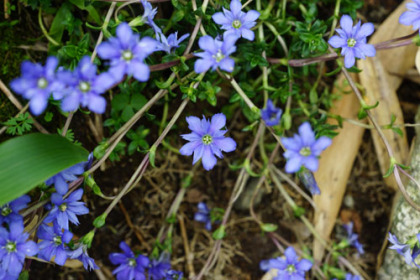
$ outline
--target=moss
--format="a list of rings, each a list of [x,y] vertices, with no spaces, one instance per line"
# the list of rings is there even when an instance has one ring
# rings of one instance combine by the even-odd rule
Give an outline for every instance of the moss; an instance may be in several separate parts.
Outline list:
[[[21,32],[17,32],[16,27],[14,26],[12,27],[6,27],[0,28],[0,36],[1,40],[0,47],[0,57],[4,58],[2,63],[0,65],[0,75],[3,82],[7,85],[9,84],[11,80],[19,76],[20,74],[20,66],[21,62],[25,59],[25,51],[16,47],[22,43],[22,38],[15,36]],[[0,122],[3,122],[15,115],[18,111],[16,107],[9,101],[5,94],[1,93],[0,96]]]

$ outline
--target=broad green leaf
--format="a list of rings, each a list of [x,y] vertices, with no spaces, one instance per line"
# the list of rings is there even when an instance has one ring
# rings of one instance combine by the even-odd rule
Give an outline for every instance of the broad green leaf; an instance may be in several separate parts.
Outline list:
[[[61,171],[76,164],[87,160],[88,156],[88,152],[84,149],[75,145],[66,139],[58,135],[48,135],[36,133],[10,139],[0,145],[0,206],[26,193],[30,190]]]
[[[56,40],[56,41],[61,42],[61,39],[63,35],[63,33],[66,27],[69,23],[73,17],[68,3],[64,3],[57,12],[51,25],[50,31],[49,32],[50,36]]]

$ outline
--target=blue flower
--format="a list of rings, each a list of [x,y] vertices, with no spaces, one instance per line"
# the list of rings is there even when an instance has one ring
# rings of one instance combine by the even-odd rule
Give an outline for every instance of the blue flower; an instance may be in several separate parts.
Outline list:
[[[318,195],[321,193],[316,181],[313,173],[305,168],[301,168],[301,170],[297,173],[299,178],[304,185],[306,189],[308,189],[312,195]]]
[[[121,242],[119,246],[123,251],[123,253],[111,253],[109,256],[110,261],[115,265],[120,265],[112,272],[118,276],[116,276],[118,280],[146,280],[145,274],[145,270],[149,264],[149,259],[145,256],[140,254],[136,257],[135,255],[129,247],[125,242]]]
[[[347,232],[347,238],[348,242],[358,250],[359,254],[364,254],[364,251],[363,246],[358,240],[358,234],[353,233],[353,222],[350,222],[347,224],[342,225]]]
[[[157,45],[157,41],[149,37],[145,37],[139,40],[139,34],[133,34],[133,31],[127,23],[121,23],[116,30],[117,37],[112,37],[106,42],[101,43],[98,47],[98,55],[103,59],[110,60],[110,66],[109,73],[113,76],[116,81],[122,80],[125,74],[132,76],[143,83],[149,79],[150,71],[149,67],[144,63],[144,59],[156,50]]]
[[[205,224],[205,228],[209,231],[210,231],[212,227],[211,222],[210,210],[204,202],[199,202],[197,208],[198,206],[198,210],[194,215],[194,220]]]
[[[38,63],[33,63],[28,61],[24,61],[21,66],[21,70],[22,76],[13,80],[10,84],[11,88],[17,93],[21,95],[26,99],[29,99],[29,108],[34,115],[38,115],[42,113],[47,106],[50,95],[60,91],[64,88],[64,84],[56,78],[56,74],[55,71],[58,64],[58,58],[51,56],[47,60],[45,66],[43,66]]]
[[[50,261],[53,256],[55,256],[54,262],[62,266],[67,261],[69,251],[67,246],[65,244],[69,243],[73,237],[73,233],[67,230],[62,231],[56,223],[51,227],[43,223],[38,230],[37,235],[42,240],[39,244],[38,242],[39,252],[38,256],[43,259]]]
[[[278,258],[268,260],[260,262],[260,268],[265,271],[272,269],[278,269],[277,276],[272,279],[274,280],[284,280],[295,279],[304,280],[305,274],[312,266],[312,262],[306,259],[302,259],[299,261],[296,253],[293,247],[288,247],[285,251],[285,258],[278,257]]]
[[[194,69],[196,73],[202,73],[212,68],[213,71],[219,68],[225,71],[230,72],[234,71],[234,65],[235,63],[233,59],[228,56],[237,50],[235,45],[237,38],[234,36],[226,36],[223,41],[217,40],[219,39],[214,39],[208,35],[207,35],[200,38],[198,43],[200,47],[204,52],[194,54],[200,58],[195,62]]]
[[[153,7],[150,2],[149,2],[146,0],[141,0],[141,4],[143,5],[144,11],[142,17],[142,21],[152,27],[156,34],[159,32],[161,32],[161,29],[155,24],[153,20],[155,16],[157,13],[157,8],[153,8]]]
[[[27,207],[27,205],[30,201],[31,200],[29,196],[28,195],[24,195],[9,203],[5,204],[0,207],[0,225],[4,223],[10,223],[13,221],[23,221],[23,217],[19,214],[19,211]]]
[[[167,272],[165,276],[166,278],[163,280],[182,280],[183,278],[183,273],[179,271],[171,270],[167,271]]]
[[[216,165],[217,161],[215,155],[220,158],[223,158],[222,151],[227,152],[233,152],[236,148],[236,143],[232,138],[223,136],[228,130],[221,130],[226,125],[226,116],[222,113],[214,115],[209,122],[203,115],[202,121],[197,117],[191,116],[186,118],[189,128],[192,132],[188,134],[181,135],[181,137],[191,142],[185,144],[180,150],[181,155],[191,156],[194,152],[193,163],[194,165],[201,157],[203,166],[207,170],[211,170]]]
[[[94,260],[94,259],[89,256],[87,250],[87,245],[82,243],[79,243],[73,251],[70,251],[68,256],[72,259],[77,259],[82,262],[85,269],[88,270],[95,269],[99,269]]]
[[[142,17],[144,19],[148,19],[146,20],[152,21],[157,13],[157,8],[153,8],[153,7],[150,2],[149,2],[146,0],[141,0],[141,4],[143,5],[144,11]]]
[[[54,184],[55,188],[57,192],[58,193],[62,195],[66,194],[68,190],[68,183],[73,181],[77,179],[79,175],[83,174],[86,168],[89,168],[93,160],[93,154],[91,153],[88,158],[88,161],[76,164],[62,171],[50,178],[46,181],[45,182],[47,186]]]
[[[256,21],[260,15],[259,11],[251,10],[246,13],[241,11],[242,7],[240,0],[232,0],[230,4],[230,11],[223,8],[223,13],[221,12],[215,13],[212,18],[216,24],[222,25],[221,28],[225,30],[224,37],[232,35],[236,36],[236,38],[242,37],[251,41],[253,41],[255,36],[254,32],[249,30],[256,25]]]
[[[281,141],[287,151],[283,154],[287,161],[285,169],[287,173],[293,173],[299,171],[302,165],[311,171],[315,172],[318,168],[318,157],[324,149],[325,150],[332,143],[331,139],[325,136],[320,137],[319,139],[315,139],[315,135],[309,123],[305,122],[298,128],[299,134],[295,134],[293,138],[282,138]]]
[[[420,0],[412,0],[415,2],[413,3],[407,3],[406,6],[409,9],[400,15],[399,19],[399,23],[405,25],[409,25],[407,26],[413,25],[413,30],[418,30],[420,27]]]
[[[261,110],[261,117],[265,122],[267,126],[274,126],[278,124],[279,124],[282,112],[283,111],[279,108],[276,108],[272,102],[271,99],[268,99],[266,108]]]
[[[168,253],[164,252],[160,255],[159,259],[150,259],[148,274],[149,278],[150,276],[152,280],[162,280],[170,269],[171,267],[170,261],[170,256]]]
[[[54,192],[51,196],[51,201],[54,205],[48,216],[46,217],[45,222],[48,223],[56,221],[60,228],[67,230],[69,229],[69,221],[76,225],[80,224],[76,215],[81,215],[89,213],[89,209],[86,207],[84,202],[79,201],[82,197],[83,193],[83,189],[78,189],[69,195],[67,198],[63,199],[62,195]]]
[[[344,61],[345,67],[348,68],[352,67],[355,63],[355,58],[365,59],[367,55],[368,57],[372,57],[376,55],[376,51],[373,45],[367,43],[367,36],[370,36],[374,31],[374,25],[371,23],[366,23],[362,25],[360,21],[353,28],[353,21],[349,15],[343,15],[340,21],[341,29],[335,29],[340,36],[332,36],[328,41],[331,46],[335,48],[342,48],[341,55],[345,56]]]
[[[416,251],[418,250],[414,250],[412,254],[411,250],[411,246],[408,244],[400,243],[395,235],[394,235],[389,232],[388,240],[392,245],[389,249],[395,250],[397,253],[404,257],[405,261],[408,265],[412,265],[414,263],[417,267],[417,265],[414,261],[417,256],[418,256],[419,252]],[[417,237],[420,243],[420,237],[418,234]]]
[[[24,231],[23,221],[14,221],[9,224],[9,231],[4,228],[5,227],[0,227],[0,251],[1,267],[3,271],[13,277],[17,277],[20,273],[23,267],[23,264],[26,256],[33,256],[38,253],[38,249],[37,244],[33,241],[27,241],[29,234]]]
[[[113,84],[117,83],[110,74],[106,72],[96,75],[97,69],[96,65],[92,64],[89,56],[84,56],[80,61],[77,67],[73,72],[67,71],[59,71],[57,75],[59,79],[67,85],[67,88],[55,99],[62,99],[61,108],[64,111],[68,112],[77,110],[80,106],[89,108],[93,112],[101,114],[105,112],[106,104],[106,100],[101,95],[111,88]]]
[[[345,280],[362,280],[360,276],[358,275],[352,275],[351,273],[347,273],[345,277]]]
[[[171,52],[172,48],[178,48],[180,43],[186,39],[187,37],[188,39],[189,34],[185,34],[178,39],[177,38],[177,34],[178,32],[173,33],[168,36],[168,38],[162,33],[161,32],[157,34],[157,39],[159,40],[156,51],[164,51],[168,53],[169,55]]]

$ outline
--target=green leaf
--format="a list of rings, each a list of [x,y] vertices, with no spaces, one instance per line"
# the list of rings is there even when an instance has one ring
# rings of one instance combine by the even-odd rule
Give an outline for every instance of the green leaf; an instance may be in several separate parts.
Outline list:
[[[105,213],[101,215],[96,218],[95,219],[93,223],[94,227],[99,228],[103,227],[105,224],[107,215]]]
[[[28,280],[29,278],[29,272],[26,270],[24,270],[19,276],[18,280]]]
[[[261,229],[265,232],[273,232],[277,230],[278,226],[275,224],[267,223],[261,224]]]
[[[0,145],[0,186],[1,190],[0,199],[0,206],[26,193],[49,178],[63,170],[76,164],[86,160],[88,156],[88,152],[84,149],[72,143],[66,139],[58,135],[49,135],[36,133],[14,138],[5,142]]]
[[[126,122],[127,121],[134,115],[134,111],[132,107],[128,106],[124,108],[122,113],[121,116],[122,120]]]
[[[215,240],[219,240],[223,239],[226,235],[225,228],[225,226],[221,225],[212,235]]]
[[[49,32],[50,36],[56,40],[56,41],[60,42],[63,35],[63,33],[67,25],[71,22],[72,18],[73,17],[68,3],[64,3],[57,12],[51,25],[50,31]]]

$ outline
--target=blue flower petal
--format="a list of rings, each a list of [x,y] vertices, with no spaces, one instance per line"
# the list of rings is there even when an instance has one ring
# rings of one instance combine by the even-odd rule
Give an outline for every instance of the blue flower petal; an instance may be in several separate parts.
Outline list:
[[[242,5],[240,1],[238,0],[232,0],[230,4],[230,9],[233,15],[233,16],[237,17],[241,13]]]
[[[210,148],[211,147],[206,146],[205,148],[204,146],[204,150],[202,158],[202,162],[204,169],[208,170],[208,171],[212,169],[216,165],[217,161],[216,157],[213,154]]]
[[[223,113],[219,113],[212,116],[210,126],[208,132],[211,135],[216,131],[220,130],[222,128],[226,125],[226,117]]]
[[[348,50],[346,54],[344,60],[346,69],[347,68],[351,68],[355,63],[355,55],[353,51],[352,50]]]
[[[48,103],[48,97],[46,97],[40,94],[38,94],[31,99],[29,103],[29,107],[32,113],[37,116],[41,114],[46,108]]]
[[[231,23],[231,22],[222,12],[218,12],[218,13],[213,14],[212,18],[214,22],[220,25],[224,25],[225,24],[227,25]]]
[[[201,140],[197,141],[191,142],[185,144],[179,151],[181,155],[190,156],[191,156],[197,147],[202,144]]]
[[[350,37],[352,33],[353,26],[353,22],[352,18],[348,15],[343,15],[341,19],[340,20],[340,25],[341,29],[345,32],[348,37]]]
[[[374,31],[374,25],[371,23],[366,23],[362,25],[361,26],[356,35],[355,38],[356,41],[366,38],[366,37],[371,35]]]
[[[145,64],[139,61],[132,61],[128,66],[127,72],[131,75],[133,75],[133,77],[139,81],[144,82],[148,80],[150,75],[150,71],[149,67]]]
[[[196,149],[194,149],[193,162],[194,165],[200,158],[202,158],[205,149],[204,144],[200,144],[202,145],[198,145]]]
[[[300,156],[295,156],[297,157],[293,157],[287,160],[285,168],[285,171],[288,173],[294,173],[298,171],[302,165],[303,158]]]
[[[242,29],[241,33],[243,38],[248,39],[246,40],[253,41],[255,37],[255,36],[254,32],[248,29]]]
[[[315,172],[318,168],[318,159],[314,156],[309,156],[304,158],[302,164],[309,170],[313,172]]]
[[[197,59],[194,65],[194,71],[199,74],[207,71],[211,67],[213,62],[211,60],[205,59]]]
[[[345,46],[347,46],[347,40],[345,38],[341,38],[341,37],[335,35],[330,38],[328,42],[333,48],[341,48]]]
[[[309,123],[308,122],[304,122],[299,128],[298,130],[302,141],[303,146],[311,146],[315,141],[315,135]]]
[[[227,138],[219,139],[214,139],[214,144],[221,150],[225,152],[231,152],[235,150],[237,145],[235,141],[231,138],[229,137],[225,137]]]

